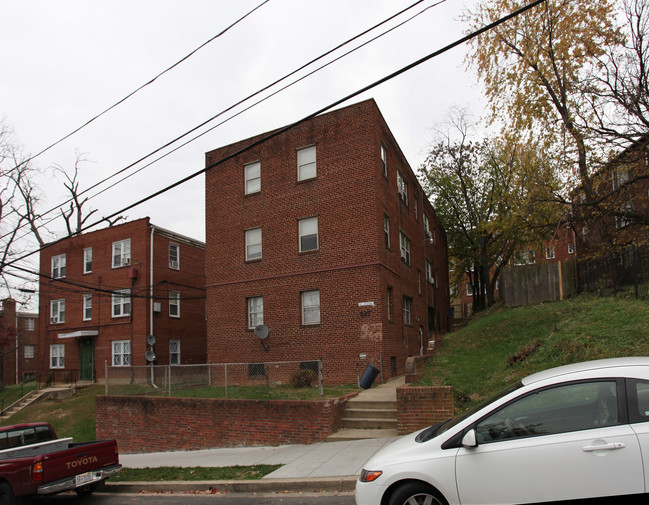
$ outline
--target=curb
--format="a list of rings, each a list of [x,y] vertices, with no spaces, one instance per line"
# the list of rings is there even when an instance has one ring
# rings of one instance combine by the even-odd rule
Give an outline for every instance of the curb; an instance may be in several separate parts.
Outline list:
[[[133,494],[144,492],[176,492],[180,493],[197,491],[223,493],[240,493],[313,492],[354,492],[357,479],[356,475],[347,477],[331,477],[308,479],[273,479],[226,481],[176,481],[154,482],[108,482],[101,488],[101,492]]]

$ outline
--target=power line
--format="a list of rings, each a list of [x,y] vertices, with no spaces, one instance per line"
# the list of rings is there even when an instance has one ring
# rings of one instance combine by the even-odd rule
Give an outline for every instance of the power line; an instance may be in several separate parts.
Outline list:
[[[417,0],[416,2],[369,28],[304,64],[280,78],[223,110],[191,129],[177,137],[167,142],[158,148],[84,190],[76,196],[80,197],[111,179],[123,173],[203,127],[221,116],[289,78],[313,64],[372,31],[403,14],[426,0]],[[113,187],[139,172],[225,123],[291,86],[336,61],[408,22],[429,9],[447,1],[441,0],[414,16],[365,43],[311,72],[247,107],[207,130],[176,147],[114,183],[89,197],[93,198]],[[72,198],[44,212],[40,216],[45,216],[71,202]],[[45,226],[58,218],[57,215],[38,227]]]
[[[229,155],[183,178],[178,181],[139,200],[106,217],[79,230],[78,235],[108,219],[113,218],[126,211],[136,207],[165,193],[246,152],[266,142],[287,132],[303,123],[312,119],[319,115],[332,109],[353,98],[401,75],[418,66],[498,26],[546,1],[544,0],[535,0],[529,4],[487,25],[482,27],[436,51],[431,53],[374,82],[310,114],[295,122],[274,131]],[[7,265],[12,265],[16,262],[69,238],[65,237],[46,245],[39,249],[7,263]],[[40,274],[15,266],[15,268],[31,273]]]
[[[31,157],[17,165],[14,169],[31,161],[49,150],[78,132],[111,110],[123,103],[127,100],[146,87],[154,83],[159,78],[179,65],[188,59],[201,49],[209,44],[216,39],[220,37],[271,0],[265,0],[241,17],[232,23],[220,32],[212,37],[172,65],[161,72],[109,107],[93,117],[72,131]]]

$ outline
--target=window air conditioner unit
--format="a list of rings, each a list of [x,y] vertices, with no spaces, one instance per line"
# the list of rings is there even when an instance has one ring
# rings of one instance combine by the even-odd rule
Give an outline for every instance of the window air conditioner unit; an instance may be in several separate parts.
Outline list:
[[[59,318],[56,316],[52,316],[50,319],[50,323],[53,324],[55,324],[59,322]]]
[[[426,230],[426,235],[429,240],[432,240],[432,232],[430,230]]]
[[[170,268],[172,268],[177,269],[178,267],[179,266],[177,261],[171,260],[170,263]]]
[[[406,260],[407,260],[407,255],[406,251],[401,250],[401,259]]]
[[[131,261],[130,258],[124,258],[122,261],[122,266],[126,266],[130,265]]]
[[[429,284],[433,285],[435,284],[434,279],[430,278],[428,280]]]
[[[161,303],[159,302],[154,302],[153,307],[153,311],[157,313],[161,312]]]

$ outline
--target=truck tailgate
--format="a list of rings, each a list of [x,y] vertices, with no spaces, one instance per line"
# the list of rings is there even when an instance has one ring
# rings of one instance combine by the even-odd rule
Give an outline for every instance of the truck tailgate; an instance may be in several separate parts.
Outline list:
[[[101,480],[101,474],[90,474],[90,472],[103,469],[111,468],[110,474],[114,473],[120,469],[118,457],[116,440],[97,441],[71,444],[68,449],[43,455],[37,458],[42,464],[40,480],[36,481],[39,487],[39,494],[47,494],[61,491],[56,486],[65,485],[69,490],[79,486]],[[35,479],[39,479],[38,473],[34,472]],[[70,482],[75,483],[70,488]]]

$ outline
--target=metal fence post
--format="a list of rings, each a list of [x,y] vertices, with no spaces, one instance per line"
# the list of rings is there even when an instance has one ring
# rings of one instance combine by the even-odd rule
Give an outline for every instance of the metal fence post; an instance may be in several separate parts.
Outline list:
[[[318,368],[319,380],[320,396],[322,397],[324,396],[323,381],[323,360],[321,357],[318,361]]]
[[[225,395],[225,399],[228,399],[228,379],[227,368],[227,364],[225,364],[224,367],[224,381]]]

